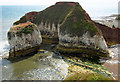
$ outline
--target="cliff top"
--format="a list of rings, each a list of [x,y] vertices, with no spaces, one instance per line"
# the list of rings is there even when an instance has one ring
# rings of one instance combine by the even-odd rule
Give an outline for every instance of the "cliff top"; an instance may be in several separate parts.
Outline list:
[[[84,11],[80,5],[76,6],[68,13],[68,14],[64,20],[60,28],[62,33],[63,33],[63,36],[65,32],[66,33],[70,35],[71,36],[81,36],[87,32],[89,32],[91,36],[94,36],[97,32],[97,26],[95,25],[94,24],[87,13],[86,14],[85,9]]]
[[[38,12],[34,12],[28,13],[24,16],[18,21],[13,24],[17,24],[22,23],[28,21],[29,21],[33,23],[34,23],[39,26],[39,23],[40,25],[42,21],[44,26],[46,22],[48,25],[50,22],[51,26],[54,22],[55,26],[56,28],[59,23],[60,25],[61,30],[65,31],[63,30],[68,29],[67,31],[72,34],[73,32],[73,35],[77,35],[80,36],[84,33],[88,31],[90,32],[91,36],[95,35],[97,31],[97,26],[93,24],[93,23],[89,16],[86,12],[79,4],[80,3],[74,2],[57,2],[56,4],[49,7],[44,10],[37,13]]]
[[[56,2],[55,6],[56,5],[67,5],[72,6],[79,5],[79,3],[77,2],[67,2],[61,1],[63,2]]]
[[[14,26],[10,28],[9,32],[20,32],[33,31],[33,28],[37,27],[35,26],[36,25],[28,21],[25,23],[21,23],[17,25],[14,25]]]
[[[15,25],[11,27],[11,31],[13,29],[18,29],[25,28],[25,26],[32,25],[34,24],[29,21],[26,21],[28,22],[17,24],[19,25]]]
[[[13,24],[16,25],[20,23],[23,23],[29,21],[38,25],[41,23],[42,20],[45,24],[46,20],[48,23],[52,23],[59,24],[57,23],[61,24],[65,17],[69,12],[72,8],[79,5],[79,3],[75,2],[57,2],[56,4],[49,7],[42,11],[38,12],[30,12],[26,14],[22,17],[21,16],[20,20],[17,21]]]

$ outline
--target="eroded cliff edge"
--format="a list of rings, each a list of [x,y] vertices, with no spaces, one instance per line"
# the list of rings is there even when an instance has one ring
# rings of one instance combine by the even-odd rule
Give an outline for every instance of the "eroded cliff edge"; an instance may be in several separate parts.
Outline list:
[[[8,41],[10,45],[9,58],[10,59],[17,57],[23,56],[34,53],[38,50],[42,41],[41,34],[37,26],[37,25],[34,24],[28,21],[29,22],[19,24],[17,25],[13,25],[15,26],[11,27],[8,33]]]

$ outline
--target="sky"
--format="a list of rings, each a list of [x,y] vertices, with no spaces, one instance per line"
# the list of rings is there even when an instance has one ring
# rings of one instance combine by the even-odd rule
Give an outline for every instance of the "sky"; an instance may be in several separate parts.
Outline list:
[[[51,5],[55,3],[55,2],[62,1],[73,1],[78,2],[84,5],[93,6],[97,6],[106,7],[110,6],[108,7],[112,6],[116,6],[119,0],[0,0],[0,5]]]
[[[59,1],[70,1],[79,2],[80,4],[88,13],[89,14],[92,16],[95,16],[96,13],[99,17],[98,13],[99,15],[99,12],[104,12],[102,13],[106,12],[107,15],[108,13],[111,14],[118,13],[118,4],[119,0],[0,0],[0,5],[42,5],[49,6],[54,4]],[[103,13],[102,15],[104,15]]]
[[[86,10],[91,17],[95,16],[93,17],[99,16],[106,15],[110,16],[109,15],[118,13],[118,4],[119,0],[0,0],[0,5],[37,5],[42,6],[40,5],[50,6],[56,3],[56,2],[63,1],[70,1],[79,2],[82,7]]]

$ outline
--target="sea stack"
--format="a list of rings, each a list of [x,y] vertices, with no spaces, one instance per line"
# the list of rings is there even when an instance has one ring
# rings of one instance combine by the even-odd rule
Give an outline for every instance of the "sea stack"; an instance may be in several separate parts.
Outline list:
[[[10,45],[9,58],[9,59],[13,59],[14,58],[23,56],[31,54],[36,52],[39,48],[42,41],[41,34],[37,26],[37,25],[34,24],[28,21],[29,22],[18,24],[19,25],[15,25],[11,27],[8,33],[8,41]]]

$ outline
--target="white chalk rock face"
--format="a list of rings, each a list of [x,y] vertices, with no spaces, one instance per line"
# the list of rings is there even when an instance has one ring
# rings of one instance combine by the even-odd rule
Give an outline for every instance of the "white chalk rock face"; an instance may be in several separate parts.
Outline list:
[[[21,56],[28,55],[28,54],[36,52],[39,48],[40,45],[42,41],[41,34],[37,26],[37,25],[34,24],[30,22],[25,22],[27,23],[22,23],[18,25],[16,25],[10,28],[9,32],[8,33],[8,39],[10,46],[9,58],[19,57]]]
[[[100,58],[109,57],[108,48],[102,34],[100,30],[94,23],[90,18],[88,14],[79,6],[77,6],[71,10],[62,23],[61,25],[60,23],[60,28],[58,28],[59,44],[56,48],[56,50],[57,50],[61,53],[69,53],[73,55],[78,55],[82,57],[89,58],[99,59]]]
[[[89,33],[90,32],[86,32],[86,33],[79,37],[77,36],[72,36],[72,37],[68,34],[63,35],[63,33],[59,33],[59,44],[61,45],[65,44],[63,45],[67,47],[68,46],[69,48],[70,44],[74,47],[78,47],[79,45],[90,46],[95,47],[93,48],[98,48],[104,50],[108,50],[107,44],[106,43],[103,37],[103,36],[98,35],[94,35],[92,38]]]
[[[43,34],[43,35],[47,34],[48,36],[48,33],[52,35],[54,35],[58,33],[59,24],[55,25],[54,23],[46,22],[45,23],[41,22],[38,26],[39,30],[44,33]]]
[[[91,57],[95,58],[96,57],[100,58],[109,57],[109,54],[107,45],[102,35],[98,34],[96,34],[93,36],[91,36],[89,32],[84,33],[82,36],[75,36],[65,33],[67,34],[58,31],[59,33],[59,46],[57,46],[57,50],[62,53],[68,53],[78,55],[82,57],[86,57],[90,58]]]

